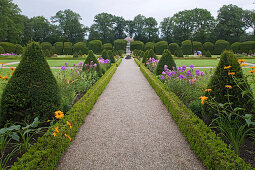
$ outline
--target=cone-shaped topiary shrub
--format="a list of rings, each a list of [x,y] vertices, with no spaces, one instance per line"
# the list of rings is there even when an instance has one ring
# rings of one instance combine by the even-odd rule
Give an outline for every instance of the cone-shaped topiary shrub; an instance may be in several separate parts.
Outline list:
[[[92,64],[93,61],[93,65],[96,64],[96,71],[97,71],[99,76],[102,76],[102,70],[100,65],[94,54],[92,50],[89,50],[88,55],[83,65],[83,71],[84,71],[89,67],[88,65]]]
[[[148,55],[148,59],[151,58],[158,59],[153,50],[151,49],[150,48]]]
[[[224,104],[230,102],[233,109],[239,107],[245,109],[239,112],[243,117],[245,113],[254,113],[254,108],[253,99],[249,98],[247,94],[243,94],[241,89],[246,89],[243,87],[250,87],[243,75],[242,70],[238,62],[237,58],[232,51],[225,51],[221,54],[221,58],[212,78],[209,83],[207,89],[212,89],[212,91],[204,93],[206,97],[208,97],[207,101],[203,106],[203,117],[204,121],[208,124],[212,122],[212,121],[216,116],[217,110],[211,107],[209,103],[213,101]],[[243,83],[238,86],[234,79],[240,79]],[[225,86],[229,84],[232,88],[230,89]],[[252,94],[248,95],[252,97],[253,98]],[[235,75],[229,75],[229,73],[233,74]],[[229,69],[228,66],[232,66]],[[228,101],[228,95],[230,95]]]
[[[108,50],[103,50],[102,55],[101,57],[106,60],[106,59],[110,59],[109,58],[107,51]]]
[[[157,75],[163,74],[162,73],[164,70],[164,66],[167,65],[169,70],[170,69],[172,70],[174,66],[176,69],[176,65],[174,59],[173,59],[171,54],[169,50],[165,49],[160,60],[159,61],[157,65],[156,72]]]
[[[115,60],[113,52],[110,50],[107,51],[108,55],[109,58],[111,63],[115,63]]]
[[[145,52],[143,51],[141,51],[140,54],[139,58],[137,59],[141,60],[141,57],[142,59],[145,55]]]
[[[146,63],[149,52],[149,50],[147,50],[144,55],[142,61],[142,63]]]
[[[208,57],[212,57],[210,51],[209,50],[205,52],[205,56]]]
[[[41,121],[50,119],[54,116],[54,112],[60,109],[61,101],[60,91],[55,78],[53,75],[47,62],[42,54],[42,50],[39,44],[35,42],[29,43],[20,62],[13,75],[10,79],[3,92],[1,102],[1,113],[0,117],[2,126],[7,121],[16,122],[25,121],[32,122],[35,117],[39,117]]]

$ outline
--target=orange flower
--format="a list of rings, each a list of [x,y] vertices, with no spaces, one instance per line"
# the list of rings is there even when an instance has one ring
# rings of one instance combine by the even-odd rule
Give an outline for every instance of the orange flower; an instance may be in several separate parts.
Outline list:
[[[0,65],[5,65],[7,63],[0,63]]]
[[[232,86],[231,85],[227,85],[224,87],[231,89],[232,89]]]
[[[13,67],[8,68],[12,71],[14,71],[16,69]]]
[[[67,84],[69,84],[69,80],[67,78]]]
[[[248,72],[250,73],[254,73],[255,71],[255,70],[251,70],[251,71]]]
[[[8,81],[8,77],[6,76],[1,79],[4,79],[6,81]]]
[[[71,141],[71,137],[69,135],[65,134],[64,135]]]
[[[255,66],[250,66],[249,68],[255,69]]]
[[[235,75],[235,72],[229,72],[228,75]]]
[[[58,127],[55,128],[55,133],[59,133]]]
[[[246,62],[245,64],[241,64],[241,66],[247,66]]]
[[[244,63],[245,61],[245,59],[239,59],[238,62],[240,63]]]
[[[228,65],[230,66],[225,66],[224,69],[228,69],[232,67],[233,66]]]
[[[204,101],[208,99],[208,97],[204,96],[200,96],[199,98],[201,99],[201,103],[204,104]]]
[[[66,121],[67,125],[71,128],[69,129],[72,129],[71,123],[67,121],[67,123]]]
[[[56,134],[58,133],[54,132],[53,135],[55,137],[58,135]]]
[[[11,72],[10,75],[13,76],[13,72]]]
[[[55,116],[57,119],[61,119],[63,116],[64,118],[64,116],[63,112],[59,111],[57,111],[55,112]]]
[[[3,76],[0,75],[0,79],[3,79]]]
[[[212,91],[212,89],[205,89],[206,92],[208,92]]]

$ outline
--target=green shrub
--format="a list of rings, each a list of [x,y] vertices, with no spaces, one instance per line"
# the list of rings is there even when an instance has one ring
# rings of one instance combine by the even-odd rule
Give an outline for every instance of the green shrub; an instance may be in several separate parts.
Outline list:
[[[69,55],[73,54],[72,49],[73,49],[72,44],[72,42],[64,42],[64,45],[63,54],[68,55]]]
[[[191,55],[193,53],[192,49],[192,45],[190,40],[186,40],[182,42],[182,44],[181,48],[184,55]]]
[[[205,56],[208,57],[212,57],[210,51],[209,50],[205,52]]]
[[[230,48],[231,48],[231,50],[235,53],[241,53],[241,52],[240,48],[241,44],[240,42],[236,42],[232,44]]]
[[[18,55],[22,54],[23,52],[23,48],[20,44],[16,44],[15,52],[14,53]]]
[[[73,47],[73,53],[77,52],[78,53],[81,51],[82,56],[83,54],[87,54],[88,52],[88,50],[86,46],[86,43],[82,42],[78,42],[74,44]]]
[[[203,49],[206,51],[210,51],[210,53],[213,53],[214,49],[214,44],[211,42],[205,42],[203,45]]]
[[[201,118],[202,116],[202,105],[200,100],[194,100],[189,103],[189,107],[193,113],[196,113],[194,114]]]
[[[54,112],[60,109],[61,101],[60,91],[55,78],[52,73],[48,64],[44,57],[43,57],[41,48],[39,44],[35,42],[31,42],[27,47],[23,57],[22,58],[12,77],[10,79],[3,92],[1,102],[1,116],[0,116],[2,125],[7,121],[27,121],[32,122],[35,117],[39,117],[41,121],[45,120],[52,119],[54,115]]]
[[[147,42],[144,47],[144,51],[146,51],[152,49],[154,50],[154,43],[152,42]]]
[[[5,52],[3,47],[1,45],[0,47],[0,54],[4,54]]]
[[[75,51],[73,55],[73,58],[78,58],[79,55],[80,54]],[[82,53],[81,50],[80,52]],[[81,53],[81,55],[82,55],[82,54]]]
[[[125,51],[126,49],[127,43],[128,42],[122,39],[118,39],[114,41],[114,49],[120,51],[118,50],[122,50]]]
[[[111,63],[115,63],[115,60],[113,52],[110,50],[107,51],[108,57]]]
[[[106,60],[106,59],[110,59],[109,58],[107,51],[108,50],[103,50],[102,55],[101,57]]]
[[[168,48],[172,55],[173,54],[174,54],[176,50],[178,50],[180,48],[178,44],[176,43],[170,43]]]
[[[5,53],[15,53],[16,45],[8,42],[0,42],[0,47],[1,45],[4,49]]]
[[[111,43],[108,43],[104,44],[102,48],[104,49],[102,50],[113,50],[113,47]]]
[[[240,51],[241,53],[245,53],[248,54],[249,50],[254,50],[255,48],[255,41],[245,41],[247,42],[242,42],[240,45]]]
[[[63,55],[63,42],[56,42],[54,45],[55,48],[54,53],[59,55]]]
[[[139,56],[138,57],[139,60],[144,57],[145,53],[144,51],[141,51]]]
[[[162,73],[164,70],[164,66],[167,65],[168,67],[168,69],[173,70],[173,67],[177,68],[176,67],[176,65],[173,58],[172,57],[171,52],[170,54],[169,50],[165,49],[160,60],[159,61],[157,65],[156,72],[157,75],[163,74]]]
[[[250,49],[248,54],[250,55],[253,55],[253,51],[251,50]]]
[[[244,94],[242,96],[242,90],[240,89],[245,89],[245,87],[249,87],[249,85],[244,78],[241,67],[237,60],[237,58],[232,51],[224,51],[221,56],[219,63],[214,73],[214,75],[211,79],[207,87],[207,89],[212,89],[211,93],[206,91],[205,96],[209,97],[207,101],[215,101],[218,103],[232,103],[231,107],[234,108],[240,107],[245,109],[244,111],[240,111],[240,114],[248,113],[252,113],[254,109],[254,107],[253,102],[249,102],[249,98],[248,95]],[[215,115],[217,112],[214,107],[213,109],[206,101],[203,108],[203,116],[206,123],[211,123],[214,118],[216,118]],[[236,84],[235,79],[240,79],[244,80],[244,83],[238,85]],[[228,85],[232,86],[232,89],[228,89],[224,86]],[[228,75],[229,72],[234,72],[235,74],[234,76]],[[229,69],[223,68],[227,66],[233,66]],[[230,95],[229,100],[227,95]]]
[[[52,44],[48,42],[42,42],[40,45],[43,51],[47,50],[45,49],[51,50],[52,48]]]
[[[179,47],[174,53],[175,56],[178,57],[184,57],[183,54],[182,49]]]
[[[146,63],[148,59],[147,58],[149,54],[149,50],[147,50],[144,55],[142,61],[142,63]]]
[[[196,41],[192,41],[193,45],[193,50],[196,51],[203,51],[203,46],[201,42]]]
[[[151,58],[158,59],[153,50],[151,49],[150,49],[148,54],[147,59]]]
[[[85,71],[86,70],[85,65],[86,64],[90,64],[91,62],[91,61],[95,64],[97,64],[96,70],[99,76],[102,76],[102,70],[100,65],[94,54],[92,50],[89,50],[88,56],[87,57],[83,65],[83,71]]]
[[[116,51],[119,56],[121,56],[126,52],[123,50],[120,50]]]
[[[100,40],[93,40],[88,43],[89,50],[91,50],[96,54],[101,54],[102,50],[102,41]]]
[[[52,55],[52,53],[47,49],[43,51],[43,56],[46,57],[51,57]]]
[[[160,41],[156,43],[155,46],[155,53],[159,55],[163,55],[162,54],[165,49],[168,49],[168,42],[164,41]]]
[[[144,43],[140,41],[134,41],[130,43],[130,50],[133,51],[136,49],[139,50],[143,50]]]
[[[217,55],[221,54],[224,50],[228,50],[230,45],[229,46],[229,42],[224,40],[217,40],[214,47],[214,53]]]

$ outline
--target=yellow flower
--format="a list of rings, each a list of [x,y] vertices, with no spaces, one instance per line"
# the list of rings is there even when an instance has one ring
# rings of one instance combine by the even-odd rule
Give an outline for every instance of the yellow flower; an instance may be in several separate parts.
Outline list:
[[[249,68],[255,69],[255,66],[250,66]]]
[[[58,127],[55,128],[55,133],[59,133]]]
[[[204,96],[200,96],[199,98],[201,99],[201,103],[204,104],[204,101],[208,99],[208,97]]]
[[[64,118],[64,116],[63,112],[59,111],[57,111],[55,112],[55,116],[57,119],[61,119],[63,116]]]
[[[228,65],[230,66],[225,66],[224,69],[228,69],[232,67],[233,66]]]
[[[71,137],[69,135],[65,134],[64,135],[71,141]]]
[[[248,72],[250,73],[254,73],[255,71],[255,70],[251,70],[251,71]]]
[[[228,75],[235,75],[235,72],[229,72]]]
[[[227,85],[224,87],[231,89],[232,89],[232,86],[231,85]]]
[[[72,128],[72,126],[68,126],[70,127],[71,130]]]
[[[239,59],[238,62],[240,63],[244,63],[245,61],[245,59]]]
[[[13,67],[8,68],[12,71],[14,71],[16,69]]]
[[[246,62],[245,64],[241,64],[241,66],[247,66]]]
[[[10,75],[13,76],[13,72],[11,72]]]
[[[206,92],[208,92],[212,91],[212,89],[205,89]]]

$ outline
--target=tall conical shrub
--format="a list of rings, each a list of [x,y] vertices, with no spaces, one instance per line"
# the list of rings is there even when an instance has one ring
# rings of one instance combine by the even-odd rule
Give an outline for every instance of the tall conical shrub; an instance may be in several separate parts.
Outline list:
[[[107,59],[109,59],[108,55],[107,50],[103,50],[102,55],[101,57],[106,60]]]
[[[85,65],[86,64],[91,64],[91,60],[93,63],[93,64],[97,64],[96,71],[97,71],[99,76],[102,76],[102,69],[92,50],[89,50],[87,58],[86,58],[84,63],[83,66],[83,71],[85,71],[86,70]]]
[[[157,57],[152,49],[150,49],[148,55],[148,59],[151,58],[157,59]]]
[[[61,101],[61,97],[59,88],[56,80],[51,71],[49,66],[42,53],[42,50],[39,44],[35,42],[28,44],[28,45],[20,62],[13,75],[10,79],[3,92],[1,102],[1,116],[0,114],[1,125],[5,124],[7,120],[14,122],[26,121],[31,122],[33,121],[35,117],[39,117],[40,120],[45,120],[52,119],[54,115],[54,112],[60,109]]]
[[[109,58],[111,63],[115,63],[115,60],[113,52],[110,50],[107,51],[108,55]]]
[[[207,89],[212,89],[212,91],[204,93],[206,97],[208,97],[207,101],[211,102],[211,101],[215,101],[218,103],[223,103],[221,104],[228,103],[228,102],[232,103],[232,108],[236,108],[239,107],[245,109],[239,113],[243,115],[246,113],[254,113],[254,105],[250,98],[246,95],[241,96],[243,94],[241,89],[246,89],[243,87],[248,87],[249,89],[249,85],[243,75],[242,70],[239,63],[238,62],[237,58],[232,51],[227,51],[226,49],[221,55],[221,57],[218,65],[213,76],[210,81],[208,85]],[[206,123],[211,123],[214,118],[216,118],[215,114],[217,113],[217,110],[213,109],[207,102],[203,105],[203,117]],[[233,76],[238,79],[242,79],[244,83],[237,85],[233,77]],[[227,88],[226,85],[229,85],[233,88],[229,89]],[[228,96],[226,95],[230,95],[229,98],[229,102],[228,100]],[[230,68],[227,66],[231,66]],[[235,74],[232,76],[233,75],[230,74]]]
[[[169,70],[170,69],[172,70],[174,66],[176,69],[176,65],[174,59],[173,59],[171,54],[169,50],[165,49],[163,52],[162,56],[157,65],[156,72],[157,75],[163,74],[162,73],[164,70],[164,66],[167,65]]]
[[[142,63],[146,63],[149,52],[149,50],[147,50],[144,55],[142,61]]]

